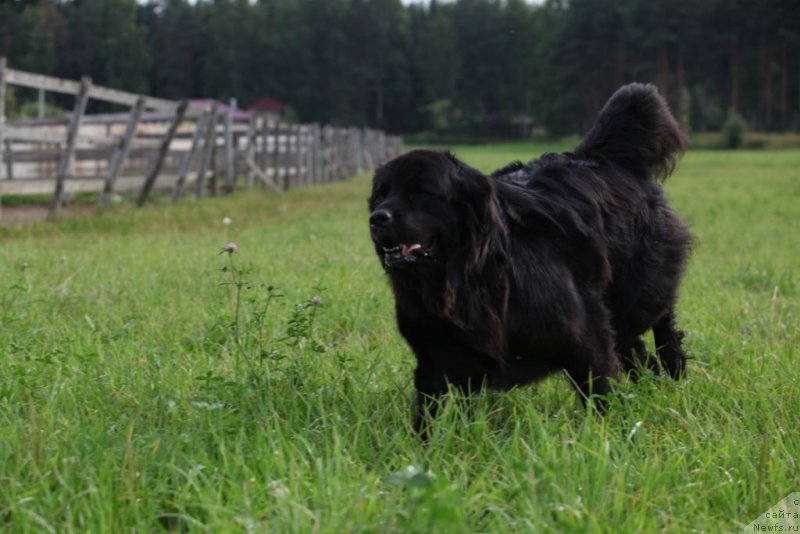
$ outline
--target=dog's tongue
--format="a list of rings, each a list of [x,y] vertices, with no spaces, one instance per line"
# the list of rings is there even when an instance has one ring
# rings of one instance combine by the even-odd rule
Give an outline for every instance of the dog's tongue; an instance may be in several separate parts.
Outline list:
[[[421,244],[416,243],[416,244],[407,245],[402,243],[401,248],[401,252],[403,257],[409,256],[414,250],[422,248]]]

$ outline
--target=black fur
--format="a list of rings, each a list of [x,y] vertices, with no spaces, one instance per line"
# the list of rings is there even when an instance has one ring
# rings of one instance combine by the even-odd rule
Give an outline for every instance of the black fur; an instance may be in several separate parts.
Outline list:
[[[417,357],[415,384],[418,392],[415,425],[420,430],[435,404],[427,402],[445,392],[449,383],[468,392],[486,385],[500,390],[527,383],[558,370],[565,370],[583,398],[606,394],[623,369],[632,372],[644,365],[657,369],[639,337],[653,329],[659,362],[675,380],[684,374],[686,357],[681,346],[682,334],[675,327],[674,309],[679,283],[692,245],[689,231],[669,206],[658,183],[673,170],[676,156],[685,149],[685,138],[662,97],[652,85],[629,84],[616,91],[573,154],[547,154],[527,164],[513,163],[487,177],[447,153],[415,149],[377,169],[369,202],[371,235],[394,289],[398,327]]]

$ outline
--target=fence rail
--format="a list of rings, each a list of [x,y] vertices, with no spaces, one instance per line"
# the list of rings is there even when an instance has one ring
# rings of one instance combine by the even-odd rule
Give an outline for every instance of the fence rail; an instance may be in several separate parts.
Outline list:
[[[52,194],[49,216],[55,218],[68,195],[79,192],[99,192],[99,206],[106,206],[117,193],[137,193],[137,205],[144,205],[154,190],[169,192],[173,202],[188,194],[196,196],[232,191],[237,188],[266,187],[278,192],[293,188],[340,180],[373,168],[402,151],[402,139],[373,129],[335,127],[316,124],[285,124],[268,115],[219,108],[216,104],[193,105],[186,101],[171,101],[94,85],[87,76],[77,82],[8,68],[5,58],[0,58],[0,205],[4,194]],[[7,122],[5,118],[5,92],[8,85],[37,89],[43,102],[42,92],[49,91],[75,96],[74,108],[68,118],[41,118]],[[86,114],[88,100],[96,100],[130,108],[122,113]]]

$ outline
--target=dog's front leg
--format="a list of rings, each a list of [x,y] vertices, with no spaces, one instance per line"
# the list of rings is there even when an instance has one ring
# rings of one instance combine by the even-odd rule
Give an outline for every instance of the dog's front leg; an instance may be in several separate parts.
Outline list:
[[[413,422],[414,429],[426,440],[430,437],[430,425],[439,410],[442,396],[452,387],[467,394],[479,390],[483,385],[491,368],[491,360],[468,342],[455,327],[438,319],[430,317],[423,319],[399,311],[398,316],[398,324],[400,331],[415,354],[417,362],[414,378],[416,393]]]
[[[426,442],[430,436],[430,426],[438,411],[442,396],[447,390],[447,381],[443,371],[432,366],[419,364],[415,372],[415,378],[416,396],[413,419],[413,428]]]
[[[472,355],[469,350],[457,347],[440,351],[436,360],[430,360],[420,359],[415,374],[416,399],[413,423],[413,427],[426,441],[430,436],[430,426],[437,413],[442,402],[442,397],[450,387],[464,394],[469,395],[480,390],[486,381],[487,377],[487,369],[481,364],[482,360],[478,355]]]

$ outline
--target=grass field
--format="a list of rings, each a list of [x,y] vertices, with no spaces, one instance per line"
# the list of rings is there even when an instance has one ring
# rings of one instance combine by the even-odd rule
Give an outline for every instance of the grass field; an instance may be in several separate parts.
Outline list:
[[[379,532],[735,532],[792,491],[800,491],[800,151],[690,152],[666,187],[674,205],[692,227],[699,241],[683,288],[679,316],[691,357],[688,380],[679,384],[653,375],[637,385],[622,384],[619,399],[604,419],[583,410],[563,375],[508,393],[483,394],[469,403],[447,403],[427,448],[410,431],[413,357],[395,330],[391,295],[368,239],[366,201],[369,177],[278,196],[254,193],[167,207],[119,211],[59,223],[0,227],[0,530],[70,532],[172,531]],[[511,144],[455,149],[466,161],[486,170],[557,147]],[[240,247],[232,256],[219,251],[230,240]]]

